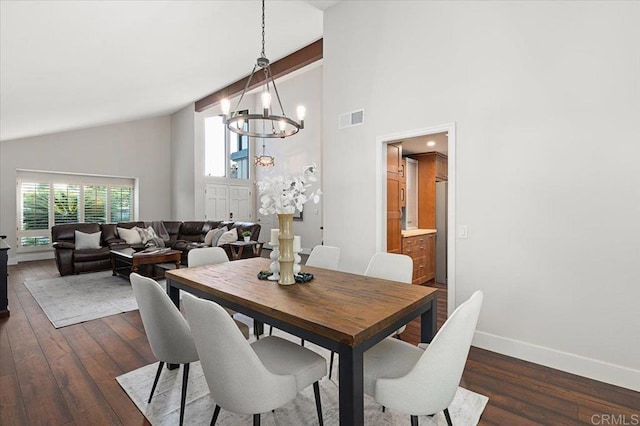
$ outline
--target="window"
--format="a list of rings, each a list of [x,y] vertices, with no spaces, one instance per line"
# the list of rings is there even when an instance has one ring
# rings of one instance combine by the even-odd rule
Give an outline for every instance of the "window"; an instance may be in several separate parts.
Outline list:
[[[124,186],[111,186],[110,189],[111,198],[110,207],[110,218],[109,222],[114,223],[132,221],[133,189],[132,187]]]
[[[98,177],[24,171],[19,170],[17,186],[18,191],[17,216],[18,220],[17,245],[20,252],[47,249],[51,248],[51,226],[61,224],[83,222],[110,223],[133,220],[134,179]]]
[[[213,177],[224,177],[234,179],[249,179],[249,137],[230,132],[223,123],[221,116],[213,116],[204,118],[205,150],[205,175]],[[247,121],[242,125],[245,130],[249,129]]]

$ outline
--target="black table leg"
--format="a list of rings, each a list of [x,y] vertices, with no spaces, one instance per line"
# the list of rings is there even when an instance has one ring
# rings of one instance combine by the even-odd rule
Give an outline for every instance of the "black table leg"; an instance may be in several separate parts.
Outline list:
[[[364,407],[363,384],[363,352],[357,348],[353,348],[346,345],[342,345],[339,351],[340,358],[339,371],[339,415],[340,425],[360,425],[364,424]]]
[[[180,310],[180,291],[178,288],[171,286],[171,280],[167,278],[166,283],[166,290],[169,297],[177,308]],[[167,369],[171,370],[179,368],[179,364],[167,364]]]
[[[425,312],[421,316],[421,338],[420,342],[425,343],[430,343],[435,336],[437,329],[437,300],[434,298],[431,302],[431,309]]]
[[[254,320],[254,334],[259,341],[260,336],[264,333],[264,323]]]

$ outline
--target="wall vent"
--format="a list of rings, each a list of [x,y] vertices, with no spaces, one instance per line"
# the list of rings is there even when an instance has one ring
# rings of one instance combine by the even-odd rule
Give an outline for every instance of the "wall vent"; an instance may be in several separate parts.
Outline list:
[[[342,129],[355,126],[360,125],[364,123],[364,110],[360,109],[355,111],[346,113],[339,115],[339,119],[338,128]]]

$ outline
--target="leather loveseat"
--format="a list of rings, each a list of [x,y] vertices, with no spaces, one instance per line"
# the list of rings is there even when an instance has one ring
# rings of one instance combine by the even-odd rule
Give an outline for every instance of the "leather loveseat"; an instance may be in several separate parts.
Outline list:
[[[125,240],[120,238],[117,232],[117,227],[130,229],[136,226],[140,228],[146,228],[150,224],[140,221],[136,222],[123,222],[116,224],[79,223],[66,224],[53,226],[51,232],[57,268],[61,275],[66,275],[111,269],[110,250],[130,247],[136,250],[143,250],[145,245],[128,245]],[[257,241],[260,233],[261,224],[247,222],[213,221],[162,221],[170,237],[165,245],[173,249],[182,251],[182,263],[186,265],[188,252],[191,249],[205,246],[204,241],[206,235],[210,230],[225,227],[231,230],[235,229],[237,233],[237,239],[242,241],[242,232],[251,231],[251,240]],[[75,249],[75,234],[76,230],[89,234],[101,231],[100,248],[92,249]],[[251,250],[244,250],[243,258],[252,256]],[[228,244],[222,246],[227,252],[230,259],[232,258]]]

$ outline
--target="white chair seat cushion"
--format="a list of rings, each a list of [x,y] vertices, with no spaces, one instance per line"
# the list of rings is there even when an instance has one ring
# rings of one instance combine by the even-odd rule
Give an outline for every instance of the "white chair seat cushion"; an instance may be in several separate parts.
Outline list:
[[[318,354],[306,348],[292,342],[273,336],[267,336],[251,344],[252,348],[258,356],[264,365],[271,373],[281,375],[287,375],[291,374],[295,376],[297,391],[299,391],[319,380],[327,374],[327,362],[325,358]]]
[[[424,352],[423,350],[406,342],[393,338],[387,338],[382,341],[364,353],[364,392],[375,397],[375,385],[378,378],[396,378],[404,376],[412,369]]]

